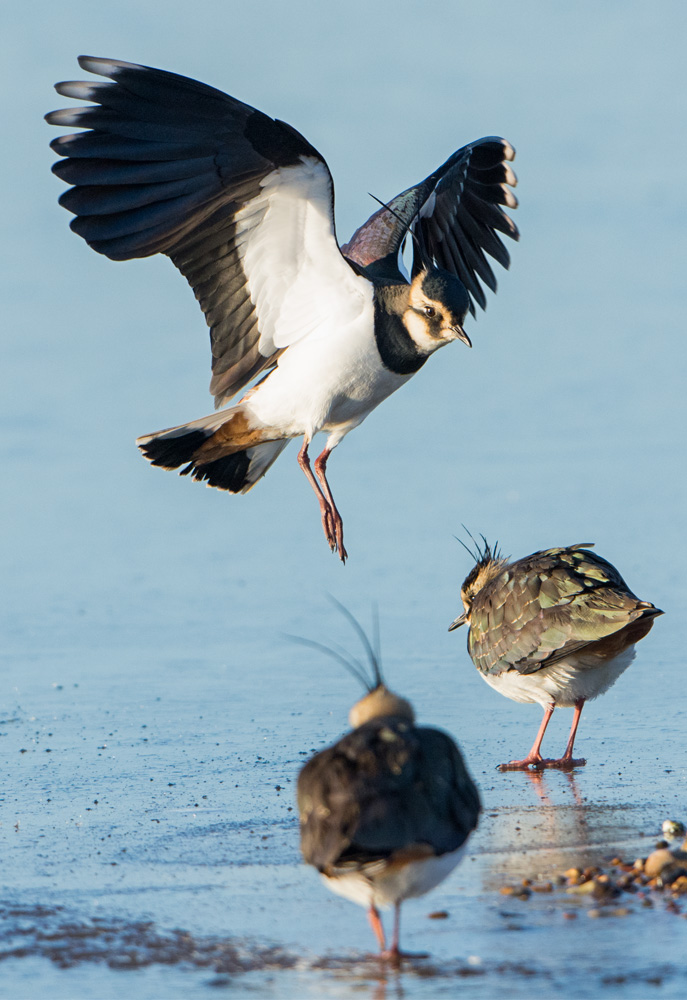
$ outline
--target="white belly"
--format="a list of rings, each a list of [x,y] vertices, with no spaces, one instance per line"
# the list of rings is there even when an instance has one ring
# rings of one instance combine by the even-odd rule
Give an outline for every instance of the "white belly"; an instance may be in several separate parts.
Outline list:
[[[262,425],[279,428],[285,436],[313,435],[322,430],[333,432],[334,444],[359,423],[381,402],[407,381],[410,376],[398,376],[383,367],[372,332],[373,327],[372,302],[370,301],[354,321],[338,328],[327,327],[294,344],[281,356],[277,367],[250,396],[246,406]]]
[[[481,675],[488,684],[505,696],[517,702],[540,703],[544,708],[552,704],[563,707],[572,707],[579,699],[590,700],[602,694],[611,687],[636,656],[634,644],[612,660],[603,662],[592,655],[576,654],[530,674],[519,674],[514,668],[499,675]]]
[[[386,908],[406,899],[424,895],[443,881],[457,865],[466,851],[467,844],[465,843],[455,851],[432,857],[412,861],[400,867],[392,867],[389,871],[381,862],[369,867],[367,871],[359,870],[337,876],[322,875],[323,880],[330,890],[366,908],[372,905],[381,908]]]

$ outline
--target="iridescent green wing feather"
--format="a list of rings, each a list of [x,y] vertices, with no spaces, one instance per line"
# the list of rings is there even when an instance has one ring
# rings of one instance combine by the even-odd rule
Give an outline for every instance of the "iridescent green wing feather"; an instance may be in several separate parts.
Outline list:
[[[643,614],[648,605],[638,600],[612,565],[589,550],[587,544],[542,551],[512,564],[477,594],[472,605],[468,646],[471,657],[481,672],[496,675],[513,668],[522,674],[531,673],[619,630]]]

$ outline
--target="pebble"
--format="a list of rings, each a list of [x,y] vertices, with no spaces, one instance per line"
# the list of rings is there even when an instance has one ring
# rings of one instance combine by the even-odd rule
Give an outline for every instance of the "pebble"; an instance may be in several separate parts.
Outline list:
[[[644,908],[652,908],[662,894],[666,911],[687,917],[679,905],[682,896],[687,896],[687,839],[680,849],[660,845],[646,858],[637,858],[631,863],[616,855],[606,861],[606,870],[598,865],[589,865],[583,868],[574,866],[552,876],[540,874],[522,878],[519,884],[504,884],[499,891],[503,895],[527,900],[533,893],[551,893],[563,887],[567,894],[580,897],[580,904],[586,896],[595,904],[585,911],[590,919],[608,916],[625,917],[633,912],[629,906],[609,904],[620,902],[619,897],[623,894],[634,899]],[[578,912],[563,910],[562,917],[566,920],[577,920]]]
[[[653,852],[646,860],[644,866],[644,870],[650,879],[659,875],[664,868],[673,862],[673,854],[667,849],[661,849]]]
[[[521,899],[526,899],[531,895],[531,891],[528,887],[520,886],[504,885],[499,890],[501,894],[509,896],[514,896]]]
[[[535,883],[531,884],[531,888],[533,892],[544,893],[549,893],[553,892],[554,887],[552,882],[548,881],[547,882]]]

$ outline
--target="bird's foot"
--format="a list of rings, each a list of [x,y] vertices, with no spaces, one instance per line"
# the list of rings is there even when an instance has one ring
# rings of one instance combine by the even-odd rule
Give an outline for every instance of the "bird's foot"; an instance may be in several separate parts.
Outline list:
[[[343,543],[343,526],[341,518],[337,511],[327,504],[326,507],[322,506],[322,523],[325,535],[331,551],[338,554],[341,560],[344,565],[348,556]]]
[[[333,553],[337,548],[337,543],[334,516],[331,507],[327,504],[321,505],[321,516],[324,533],[330,548]]]
[[[398,968],[404,960],[409,961],[426,959],[430,957],[429,953],[425,952],[410,952],[402,951],[397,947],[392,947],[379,952],[379,958]]]
[[[557,759],[543,758],[540,756],[532,756],[528,755],[525,759],[512,761],[498,765],[498,770],[502,772],[508,771],[525,770],[529,770],[538,771],[546,769],[552,769],[569,770],[586,765],[586,759],[563,758]]]
[[[547,761],[538,754],[534,755],[528,753],[527,757],[521,760],[513,760],[507,763],[500,764],[497,769],[502,772],[506,771],[525,770],[539,770],[544,769],[547,765]]]
[[[544,767],[550,769],[571,770],[577,767],[586,766],[586,759],[580,758],[576,759],[571,757],[565,757],[565,756],[559,759],[548,759],[543,762]]]
[[[344,565],[348,556],[343,543],[343,523],[338,511],[335,511],[335,551],[338,550],[339,556]]]

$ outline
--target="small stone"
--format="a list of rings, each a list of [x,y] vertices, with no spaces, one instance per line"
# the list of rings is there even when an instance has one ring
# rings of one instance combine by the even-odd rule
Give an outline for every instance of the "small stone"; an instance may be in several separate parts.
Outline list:
[[[631,912],[629,908],[625,907],[618,907],[612,911],[613,915],[617,917],[623,917],[628,916]]]
[[[439,911],[434,911],[428,914],[428,919],[438,920],[447,919],[449,916],[449,912],[445,910],[437,910]]]
[[[673,854],[668,849],[661,849],[653,852],[646,860],[644,867],[644,871],[647,876],[652,879],[659,875],[665,867],[671,864],[674,860]]]
[[[564,911],[562,915],[564,919],[569,920],[573,920],[577,919],[577,913],[568,911]]]
[[[566,889],[566,892],[570,894],[592,894],[596,886],[596,882],[592,879],[590,880],[570,887]]]
[[[595,919],[601,917],[601,910],[595,908],[588,911],[588,918]]]
[[[672,839],[676,839],[685,835],[685,827],[682,822],[674,820],[665,820],[662,825],[662,831],[664,835]]]
[[[605,883],[595,879],[593,882],[594,886],[592,892],[594,899],[604,902],[605,901],[609,901],[619,895],[619,890],[609,882],[605,882]]]

